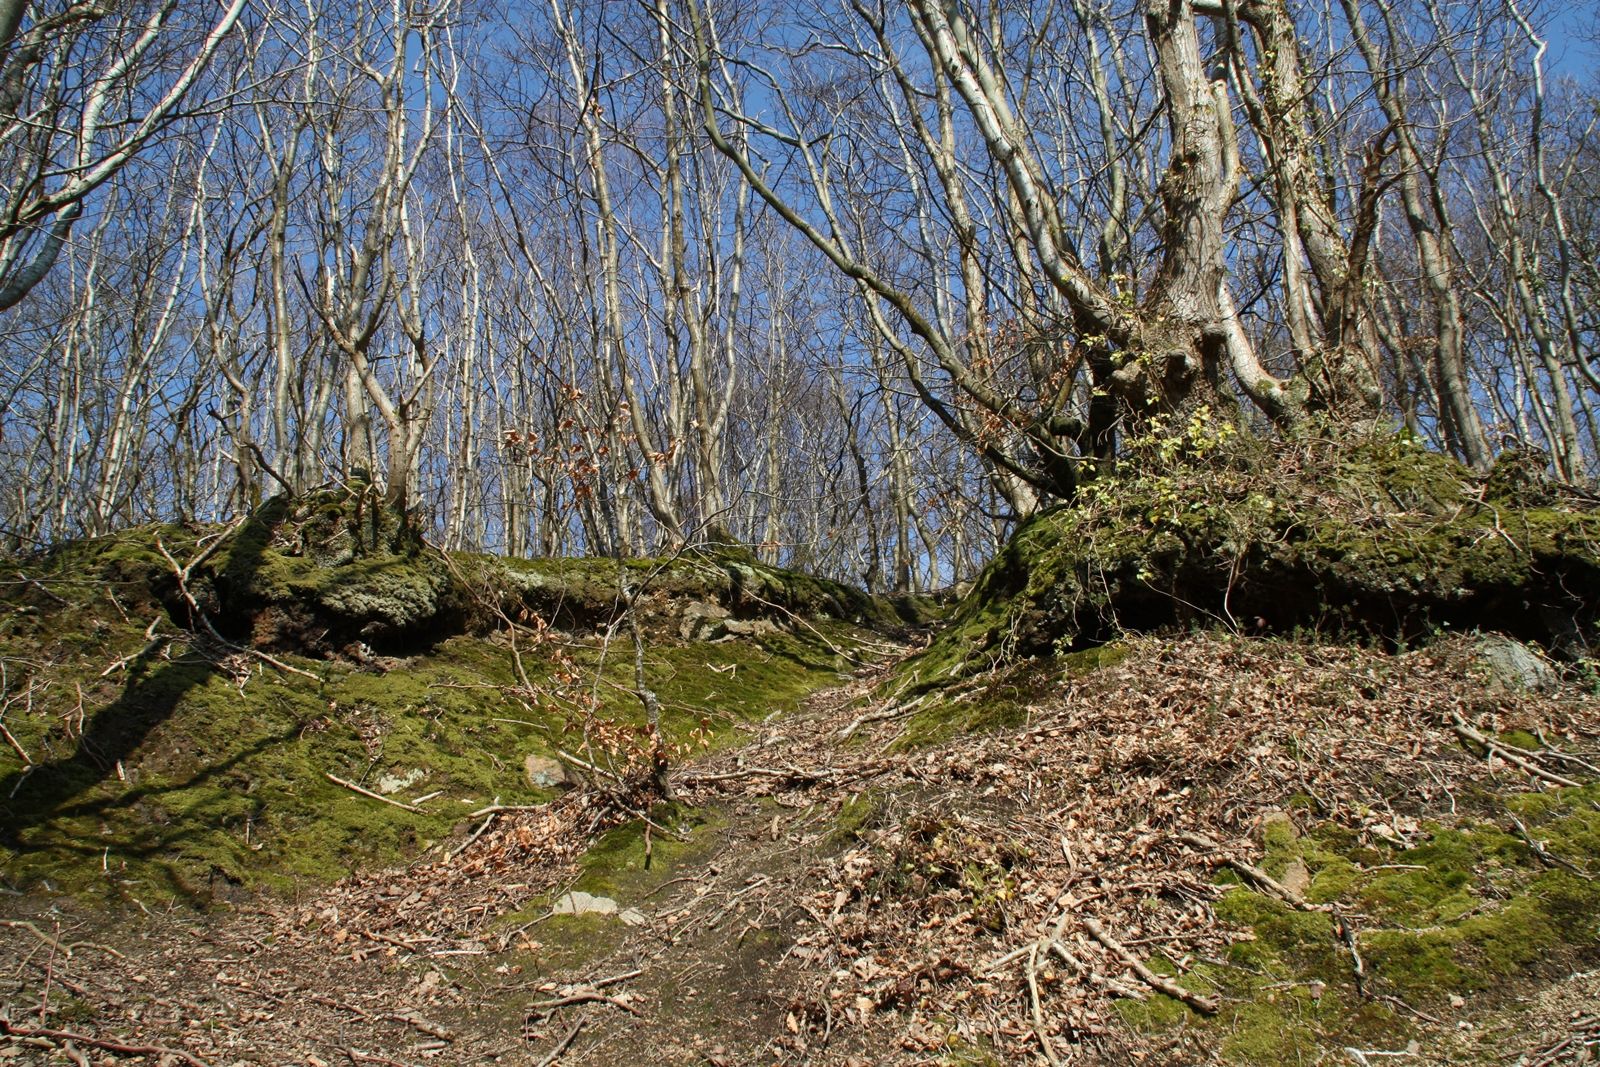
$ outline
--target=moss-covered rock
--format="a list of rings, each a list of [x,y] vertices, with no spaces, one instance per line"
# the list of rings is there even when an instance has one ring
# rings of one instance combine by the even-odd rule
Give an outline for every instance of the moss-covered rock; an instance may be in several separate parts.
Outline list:
[[[194,582],[215,588],[220,620],[231,637],[248,638],[255,646],[327,654],[359,641],[375,648],[397,648],[456,632],[460,627],[441,627],[454,608],[451,574],[444,556],[426,546],[408,517],[372,493],[355,490],[326,490],[298,499],[274,498],[249,518]]]
[[[1299,443],[1269,459],[1209,456],[1163,466],[1135,463],[1087,487],[1078,502],[1039,515],[1022,526],[979,578],[929,652],[909,665],[924,687],[1015,659],[1102,644],[1122,632],[1176,625],[1223,625],[1248,632],[1285,632],[1305,628],[1408,642],[1443,627],[1496,629],[1576,657],[1595,645],[1600,596],[1600,509],[1554,492],[1535,494],[1524,481],[1486,480],[1402,437],[1380,437],[1354,444]]]

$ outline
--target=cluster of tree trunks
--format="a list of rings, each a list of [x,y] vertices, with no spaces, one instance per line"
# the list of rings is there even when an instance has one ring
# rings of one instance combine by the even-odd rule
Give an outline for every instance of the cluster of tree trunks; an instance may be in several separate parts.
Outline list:
[[[938,585],[969,572],[1016,520],[1073,493],[1133,439],[1162,434],[1296,435],[1339,424],[1400,425],[1481,470],[1510,442],[1543,450],[1556,477],[1583,482],[1596,474],[1600,186],[1592,85],[1553,75],[1548,17],[1514,0],[1467,6],[1435,0],[1144,0],[1009,4],[868,0],[797,7],[758,0],[560,0],[508,10],[467,0],[279,4],[274,0],[0,0],[0,537],[22,546],[159,517],[238,515],[267,496],[335,481],[378,484],[392,505],[415,509],[443,543],[533,554],[637,552],[719,538],[878,588]]]

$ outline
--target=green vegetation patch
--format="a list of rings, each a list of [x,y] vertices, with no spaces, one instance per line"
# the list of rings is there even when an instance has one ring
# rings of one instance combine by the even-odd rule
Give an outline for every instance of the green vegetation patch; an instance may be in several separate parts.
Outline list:
[[[17,565],[30,580],[8,587],[6,612],[0,612],[0,648],[9,694],[33,694],[14,705],[5,722],[32,764],[0,746],[0,876],[11,887],[39,886],[104,900],[215,902],[246,892],[336,879],[357,869],[402,862],[449,835],[465,815],[486,803],[534,803],[553,794],[528,782],[524,759],[583,750],[587,725],[643,732],[643,709],[634,690],[632,642],[624,636],[603,647],[601,633],[553,634],[521,641],[523,668],[539,692],[520,695],[508,641],[490,630],[473,637],[440,625],[410,657],[372,655],[363,663],[277,650],[278,660],[312,677],[280,671],[253,655],[184,633],[172,620],[187,611],[160,547],[179,560],[191,559],[216,532],[163,526],[73,545]],[[860,638],[853,625],[837,618],[719,642],[687,641],[666,627],[648,631],[645,678],[661,700],[664,732],[678,753],[729,742],[740,724],[794,708],[810,691],[839,681]],[[392,558],[347,556],[357,541],[420,565],[369,527],[352,532],[353,515],[328,500],[325,514],[246,527],[205,563],[218,585],[196,578],[190,589],[224,632],[245,630],[217,602],[224,575],[246,555],[264,608],[252,619],[298,619],[264,643],[316,623],[334,601],[348,606],[391,595]],[[337,785],[331,775],[408,804],[426,796],[416,813]],[[594,583],[616,571],[612,560],[590,569]]]
[[[638,818],[603,832],[580,860],[578,878],[555,894],[537,897],[518,911],[501,917],[496,925],[507,928],[530,927],[523,948],[533,953],[540,970],[551,971],[575,967],[603,957],[616,950],[624,941],[627,927],[615,914],[549,915],[556,897],[574,890],[612,899],[622,908],[650,909],[657,901],[657,894],[685,870],[707,862],[714,853],[726,819],[714,812],[662,803],[651,810],[648,822]]]
[[[1032,658],[1092,648],[1130,632],[1178,626],[1224,626],[1251,632],[1318,631],[1409,642],[1443,627],[1500,629],[1553,647],[1573,640],[1564,618],[1593,639],[1600,596],[1600,511],[1580,500],[1508,489],[1504,477],[1485,479],[1402,436],[1376,436],[1357,442],[1292,441],[1269,456],[1226,438],[1201,412],[1188,424],[1135,443],[1131,460],[1084,487],[1076,501],[1027,520],[986,568],[927,651],[903,664],[884,687],[912,696]],[[1139,450],[1158,452],[1161,462],[1148,462]]]
[[[1212,1035],[1226,1062],[1262,1065],[1310,1061],[1344,1046],[1403,1049],[1410,1040],[1432,1040],[1411,1008],[1434,1015],[1449,1015],[1452,995],[1506,999],[1596,961],[1600,947],[1600,784],[1576,788],[1501,798],[1508,826],[1514,815],[1550,857],[1542,860],[1518,832],[1505,830],[1498,819],[1426,827],[1413,845],[1366,844],[1350,829],[1327,824],[1298,837],[1284,823],[1265,834],[1264,870],[1279,877],[1293,865],[1303,865],[1309,903],[1332,905],[1332,910],[1301,911],[1256,891],[1225,870],[1218,881],[1233,886],[1214,906],[1217,918],[1237,931],[1223,961],[1195,965],[1185,984],[1222,994],[1223,1012],[1206,1019],[1168,997],[1118,1003],[1120,1017],[1137,1031],[1160,1034],[1182,1024]],[[1353,956],[1338,930],[1347,922],[1366,972],[1358,989]]]

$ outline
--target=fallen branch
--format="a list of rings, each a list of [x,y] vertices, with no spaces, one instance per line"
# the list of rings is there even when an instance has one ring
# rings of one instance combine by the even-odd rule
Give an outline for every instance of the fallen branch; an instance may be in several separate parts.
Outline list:
[[[36,764],[4,724],[0,721],[0,733],[14,750],[22,761],[25,768],[30,768]]]
[[[1347,919],[1341,915],[1336,915],[1335,928],[1340,941],[1345,945],[1351,957],[1353,978],[1358,995],[1363,997],[1367,996],[1366,983],[1367,971],[1357,945],[1357,932]]]
[[[597,989],[603,988],[639,977],[644,973],[642,969],[637,969],[590,982],[589,987]]]
[[[1297,893],[1272,877],[1259,867],[1226,854],[1218,843],[1198,833],[1180,833],[1177,838],[1181,842],[1214,854],[1217,860],[1249,879],[1275,897],[1301,911],[1323,912],[1329,910],[1326,906],[1312,905]]]
[[[777,769],[761,767],[750,767],[731,772],[711,773],[706,774],[682,773],[676,779],[678,784],[692,786],[726,783],[754,777],[770,778],[794,785],[801,786],[834,781],[837,775],[830,771],[789,768]]]
[[[1142,1001],[1149,997],[1144,989],[1130,985],[1120,980],[1103,975],[1095,971],[1073,953],[1060,940],[1053,940],[1049,947],[1054,954],[1092,985],[1106,991],[1111,995],[1127,999]]]
[[[53,592],[38,580],[30,577],[18,569],[15,573],[21,581],[37,590],[61,606],[69,606],[69,601]]]
[[[1053,1067],[1061,1067],[1061,1061],[1057,1055],[1048,1034],[1043,1015],[1037,980],[1037,958],[1041,943],[1036,941],[1030,948],[1027,956],[1026,979],[1028,985],[1033,1028],[1037,1039],[1046,1058]],[[1065,915],[1062,922],[1058,927],[1064,925]]]
[[[146,628],[144,634],[147,643],[138,651],[120,658],[109,665],[100,673],[99,678],[105,678],[134,662],[146,658],[171,641],[171,636],[156,633],[160,620],[158,615]]]
[[[220,634],[208,618],[202,614],[200,620],[210,635],[228,648],[254,657],[280,671],[300,676],[317,683],[320,687],[324,680],[311,672],[290,665],[265,652],[229,641]]]
[[[897,719],[913,713],[926,700],[926,693],[904,704],[865,714],[854,720],[839,732],[837,736],[841,740],[848,740],[860,727],[873,723]]]
[[[71,958],[73,954],[71,946],[66,945],[55,938],[39,930],[33,923],[19,920],[0,920],[0,927],[26,930],[31,933],[42,942],[61,954],[65,958]]]
[[[1169,979],[1150,970],[1146,964],[1103,929],[1097,921],[1091,918],[1083,918],[1083,925],[1091,936],[1125,963],[1138,977],[1157,991],[1181,1001],[1203,1014],[1216,1014],[1220,1009],[1217,1001],[1185,989]]]
[[[577,991],[564,996],[529,1004],[529,1013],[553,1010],[559,1008],[585,1003],[596,1002],[610,1004],[636,1016],[640,1015],[639,1011],[622,999],[605,994],[591,988]]]
[[[1488,753],[1497,756],[1532,776],[1561,787],[1578,788],[1578,782],[1555,773],[1514,751],[1504,744],[1485,735],[1468,724],[1459,712],[1451,711],[1451,718],[1457,735],[1464,740],[1480,746]]]
[[[1537,858],[1548,866],[1565,868],[1578,877],[1587,881],[1594,881],[1594,877],[1570,861],[1550,852],[1545,842],[1536,839],[1531,835],[1526,826],[1516,815],[1508,813],[1510,820],[1520,836],[1533,852]]]
[[[536,1067],[551,1067],[572,1043],[585,1024],[584,1020],[580,1019],[573,1025],[556,1045],[545,1057],[540,1060]]]
[[[25,929],[46,944],[51,946],[66,958],[72,958],[76,950],[88,948],[103,952],[118,959],[125,959],[124,954],[110,946],[88,941],[70,942],[60,941],[41,931],[31,922],[20,920],[0,920],[0,928]]]
[[[480,816],[492,816],[505,813],[513,813],[537,811],[546,808],[547,804],[523,805],[508,805],[494,804],[479,809],[468,814],[467,818],[476,818]]]
[[[59,1042],[69,1041],[82,1045],[124,1055],[163,1057],[173,1057],[194,1067],[211,1067],[208,1063],[182,1050],[157,1045],[136,1045],[90,1037],[79,1033],[48,1028],[26,1028],[16,1026],[4,1018],[0,1018],[0,1032],[7,1036],[26,1039],[44,1039]]]
[[[489,811],[481,825],[458,847],[447,852],[443,860],[447,865],[451,860],[465,851],[483,835],[487,830],[499,813],[498,811]]]
[[[381,1067],[413,1067],[408,1064],[381,1056],[361,1052],[352,1048],[348,1048],[345,1053],[354,1064],[366,1063],[377,1064]]]
[[[564,750],[557,750],[556,756],[562,761],[573,764],[580,768],[605,776],[620,784],[627,784],[625,779],[614,771],[598,766]]]
[[[411,1027],[428,1036],[447,1042],[452,1042],[456,1041],[456,1035],[445,1029],[430,1023],[411,1013],[393,1013],[382,1016],[385,1020],[402,1023]]]
[[[325,772],[325,777],[334,783],[361,795],[368,797],[415,814],[424,814],[420,809],[408,804],[389,798],[327,772]]]

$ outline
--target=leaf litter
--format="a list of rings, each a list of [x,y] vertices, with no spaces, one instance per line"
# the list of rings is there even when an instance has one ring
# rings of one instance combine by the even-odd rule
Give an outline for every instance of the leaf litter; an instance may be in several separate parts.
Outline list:
[[[1383,901],[1332,882],[1343,866],[1302,842],[1340,840],[1354,879],[1409,876],[1416,856],[1459,827],[1493,823],[1529,865],[1581,887],[1599,875],[1596,856],[1546,844],[1533,802],[1573,793],[1532,771],[1590,783],[1600,746],[1600,702],[1574,685],[1534,694],[1491,684],[1465,636],[1410,652],[1201,633],[1127,640],[1127,656],[1078,677],[1047,660],[962,682],[977,699],[989,688],[1023,695],[1023,722],[922,747],[873,674],[816,697],[801,712],[752,727],[747,744],[677,768],[673,804],[650,809],[600,779],[537,808],[481,812],[455,841],[406,868],[363,875],[296,900],[264,899],[224,915],[172,912],[111,922],[66,902],[21,897],[7,907],[0,1051],[13,1062],[381,1063],[986,1064],[1259,1062],[1263,1052],[1242,1042],[1267,1004],[1290,1006],[1270,1023],[1282,1062],[1588,1062],[1600,1032],[1582,997],[1597,990],[1595,943],[1569,945],[1500,988],[1434,994],[1395,982]],[[644,921],[628,927],[607,916],[555,916],[550,902],[598,874],[589,851],[604,834],[642,836],[613,892]],[[1305,944],[1331,966],[1312,975],[1250,953],[1296,915],[1327,944]],[[1447,933],[1516,906],[1516,885],[1500,881],[1434,925]],[[1241,922],[1240,893],[1264,920]],[[1324,1017],[1306,1006],[1338,1003],[1349,1010]]]

